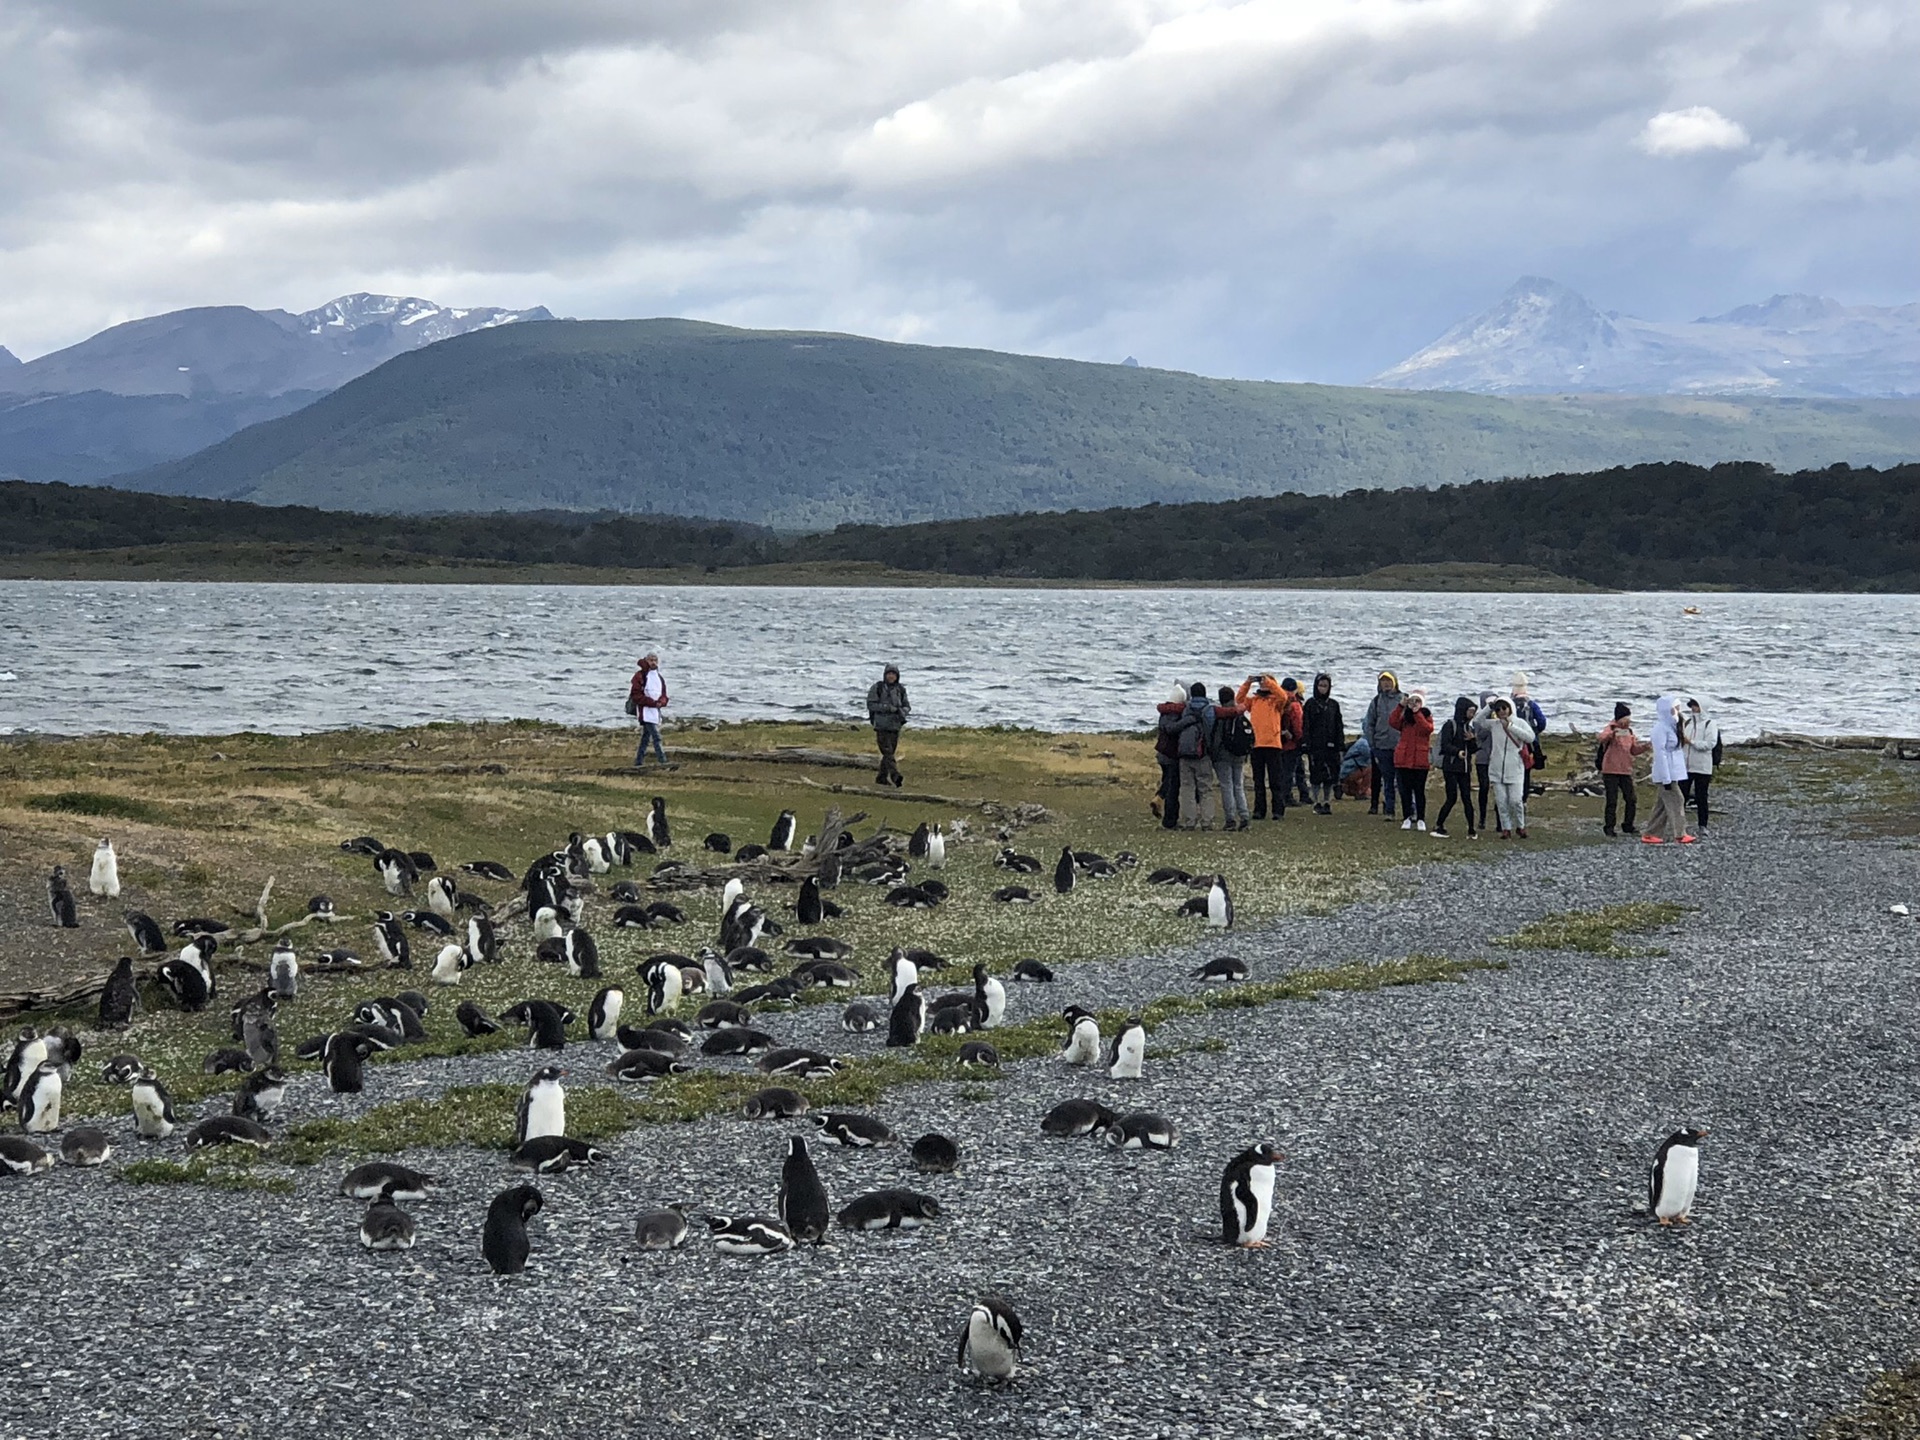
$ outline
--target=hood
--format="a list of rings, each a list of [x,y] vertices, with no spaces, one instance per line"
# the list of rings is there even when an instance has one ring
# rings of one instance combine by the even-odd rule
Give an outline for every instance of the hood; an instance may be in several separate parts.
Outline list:
[[[1670,729],[1675,719],[1676,700],[1672,694],[1663,694],[1656,700],[1656,714],[1658,722],[1664,727]]]
[[[1469,712],[1475,708],[1473,700],[1469,696],[1461,695],[1456,698],[1453,717],[1456,726],[1465,726],[1469,721]]]
[[[1325,672],[1321,672],[1315,676],[1312,693],[1316,698],[1331,698],[1331,675]],[[1326,682],[1327,690],[1323,697],[1320,687],[1322,682]]]
[[[1396,674],[1389,670],[1383,670],[1377,677],[1376,686],[1381,681],[1387,682],[1390,688],[1396,690],[1400,687]]]

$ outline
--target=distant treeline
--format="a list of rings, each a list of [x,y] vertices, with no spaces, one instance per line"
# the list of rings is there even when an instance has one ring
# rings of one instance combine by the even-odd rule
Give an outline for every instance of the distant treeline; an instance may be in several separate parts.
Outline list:
[[[740,524],[610,515],[377,516],[19,482],[0,482],[0,554],[259,541],[382,549],[430,557],[629,568],[727,568],[774,563],[868,560],[900,569],[984,577],[1134,581],[1254,581],[1349,577],[1396,565],[1525,565],[1601,586],[1633,589],[1714,586],[1756,589],[1920,591],[1920,463],[1884,470],[1837,467],[1782,476],[1760,464],[1651,464],[1590,473],[1444,487],[1015,515],[888,527],[851,526],[790,538]]]

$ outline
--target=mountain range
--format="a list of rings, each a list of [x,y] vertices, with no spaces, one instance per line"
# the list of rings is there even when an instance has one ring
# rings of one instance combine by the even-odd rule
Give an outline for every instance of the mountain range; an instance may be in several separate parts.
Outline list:
[[[1549,279],[1521,278],[1491,308],[1458,323],[1430,345],[1369,381],[1373,387],[1506,394],[1584,393],[1882,398],[1920,396],[1920,303],[1890,307],[1848,306],[1836,300],[1803,294],[1777,295],[1765,302],[1686,322],[1650,321],[1598,310],[1580,294]]]

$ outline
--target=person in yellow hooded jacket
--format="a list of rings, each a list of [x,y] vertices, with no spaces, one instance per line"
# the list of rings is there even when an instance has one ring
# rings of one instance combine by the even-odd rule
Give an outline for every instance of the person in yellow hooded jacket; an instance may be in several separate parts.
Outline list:
[[[1251,769],[1254,792],[1252,820],[1267,819],[1269,811],[1268,795],[1271,790],[1273,819],[1284,818],[1287,803],[1283,765],[1283,723],[1287,707],[1294,702],[1271,673],[1248,676],[1238,689],[1234,702],[1247,713],[1254,732]]]

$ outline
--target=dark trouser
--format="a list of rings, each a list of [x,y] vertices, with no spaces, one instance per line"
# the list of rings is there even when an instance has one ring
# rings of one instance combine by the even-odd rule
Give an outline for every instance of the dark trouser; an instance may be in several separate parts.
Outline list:
[[[1713,776],[1709,773],[1694,773],[1690,775],[1699,826],[1704,829],[1708,826],[1710,815],[1709,794]]]
[[[1398,767],[1396,771],[1403,817],[1423,822],[1426,814],[1426,787],[1429,772],[1427,768]]]
[[[1301,751],[1283,749],[1280,753],[1279,784],[1278,793],[1281,801],[1275,813],[1283,813],[1288,803],[1307,803],[1309,798],[1304,777],[1304,757]]]
[[[1384,812],[1389,818],[1393,815],[1395,807],[1395,773],[1390,753],[1384,756],[1376,753],[1372,761],[1371,810],[1380,808],[1384,792]]]
[[[1443,771],[1445,786],[1445,800],[1434,827],[1443,831],[1457,800],[1465,815],[1469,835],[1476,833],[1475,810],[1470,790],[1469,771]]]
[[[1291,766],[1293,787],[1290,794],[1296,796],[1298,804],[1310,804],[1312,798],[1309,789],[1307,773],[1307,755],[1304,749],[1286,753],[1289,757],[1287,763]]]
[[[1253,791],[1252,818],[1265,819],[1269,812],[1269,791],[1272,797],[1272,813],[1275,818],[1283,817],[1286,807],[1286,794],[1282,758],[1285,752],[1277,747],[1256,747],[1251,751]]]
[[[1486,829],[1486,824],[1490,789],[1489,766],[1483,765],[1476,765],[1478,780],[1477,805],[1479,828]]]
[[[1604,826],[1609,834],[1616,829],[1616,803],[1624,796],[1624,823],[1631,830],[1635,825],[1637,813],[1637,797],[1633,776],[1608,773],[1603,775],[1605,799]]]
[[[650,741],[661,765],[667,764],[661,742],[658,724],[642,721],[640,728],[640,740],[634,763],[635,768],[642,766]]]
[[[901,778],[895,759],[900,731],[891,729],[875,729],[875,735],[880,757],[880,763],[877,778],[880,783],[898,782]]]
[[[1164,829],[1177,829],[1179,821],[1180,795],[1180,779],[1178,761],[1162,759],[1159,795],[1162,807],[1161,824]]]
[[[1310,778],[1313,789],[1313,800],[1329,806],[1336,797],[1341,755],[1337,748],[1310,751],[1308,757]]]

